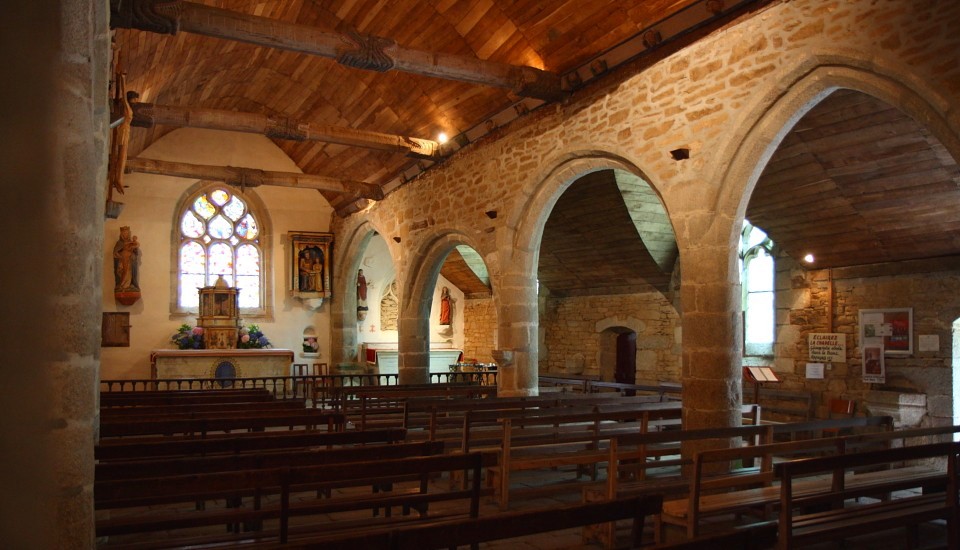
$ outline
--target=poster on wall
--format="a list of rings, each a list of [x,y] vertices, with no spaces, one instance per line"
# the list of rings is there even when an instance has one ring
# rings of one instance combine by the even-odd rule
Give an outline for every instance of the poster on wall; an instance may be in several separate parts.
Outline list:
[[[885,383],[885,366],[884,359],[883,338],[877,337],[866,339],[862,347],[863,353],[863,381],[866,383]]]
[[[846,334],[840,333],[810,333],[808,336],[808,360],[813,363],[846,363]]]
[[[913,327],[912,308],[898,308],[894,309],[865,309],[859,311],[861,347],[865,348],[867,339],[876,338],[881,339],[884,355],[889,356],[908,356],[913,354]]]

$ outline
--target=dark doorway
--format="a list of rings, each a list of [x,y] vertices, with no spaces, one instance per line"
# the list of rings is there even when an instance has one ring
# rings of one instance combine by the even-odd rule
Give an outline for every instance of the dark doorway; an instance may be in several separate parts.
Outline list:
[[[631,331],[618,334],[616,344],[616,365],[614,379],[616,383],[636,384],[636,364],[637,334]]]

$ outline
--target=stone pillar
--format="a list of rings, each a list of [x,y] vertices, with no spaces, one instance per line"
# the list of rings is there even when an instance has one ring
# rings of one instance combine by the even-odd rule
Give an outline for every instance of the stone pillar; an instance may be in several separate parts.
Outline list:
[[[510,359],[501,365],[498,360],[498,394],[504,396],[538,395],[538,337],[539,311],[536,290],[536,281],[524,274],[511,273],[503,276],[500,288],[500,310],[498,315],[500,352],[507,352],[499,356]]]
[[[709,219],[700,220],[705,229],[700,239],[690,239],[699,245],[695,248],[681,248],[680,258],[683,263],[683,278],[681,286],[681,298],[683,314],[682,393],[684,427],[690,429],[736,426],[740,425],[741,385],[742,368],[740,298],[739,277],[734,272],[736,247],[727,242],[725,236],[731,234],[728,223],[719,223],[712,214]],[[684,445],[684,455],[698,450],[695,446]]]
[[[398,324],[398,376],[400,384],[425,384],[430,382],[429,369],[429,319],[424,315],[418,314],[420,308],[414,307],[402,307]]]
[[[9,548],[94,548],[93,477],[93,448],[96,436],[103,240],[103,211],[106,175],[109,40],[107,27],[108,7],[106,1],[63,0],[58,3],[27,3],[13,11],[0,41],[8,86],[2,87],[3,133],[0,151],[5,181],[3,227],[8,238],[4,256],[4,291],[5,377],[0,404],[0,431],[3,435],[4,466],[0,472],[0,539]]]

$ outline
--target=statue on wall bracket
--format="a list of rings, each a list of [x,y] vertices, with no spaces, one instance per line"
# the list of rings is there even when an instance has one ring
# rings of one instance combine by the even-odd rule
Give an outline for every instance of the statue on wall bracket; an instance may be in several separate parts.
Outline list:
[[[139,285],[139,268],[141,260],[141,254],[140,245],[136,236],[132,236],[130,226],[121,226],[120,235],[113,249],[113,260],[115,280],[114,296],[118,303],[129,306],[137,302],[141,296]]]
[[[332,298],[333,234],[316,232],[291,232],[290,236],[290,294],[299,299],[308,307],[312,309],[320,309],[325,298]]]

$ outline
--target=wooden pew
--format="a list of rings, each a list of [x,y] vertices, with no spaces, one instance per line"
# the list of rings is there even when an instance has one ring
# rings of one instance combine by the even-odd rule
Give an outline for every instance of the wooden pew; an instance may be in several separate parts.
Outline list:
[[[105,440],[95,447],[94,458],[99,461],[118,460],[141,460],[160,457],[201,456],[311,447],[318,448],[343,445],[390,443],[403,441],[407,431],[403,429],[384,429],[380,430],[329,432],[309,430],[222,434],[211,434],[204,438],[177,439],[144,441],[139,438],[120,439],[115,441]]]
[[[631,519],[632,533],[629,545],[633,548],[641,546],[644,518],[659,511],[660,497],[648,496],[621,499],[609,502],[576,504],[472,518],[423,521],[393,529],[344,535],[313,534],[300,537],[292,536],[283,547],[287,549],[336,550],[429,550],[467,546],[475,547],[482,543],[544,533],[602,522]],[[252,542],[243,546],[252,550],[277,547],[271,544]]]
[[[760,387],[756,397],[754,388],[745,386],[743,390],[744,400],[756,400],[767,412],[766,417],[768,422],[795,422],[810,421],[814,416],[814,404],[812,392],[804,391],[794,391]]]
[[[640,404],[631,408],[603,411],[596,406],[592,412],[569,411],[562,409],[542,411],[535,415],[501,419],[499,458],[497,466],[488,469],[488,482],[496,488],[501,510],[509,506],[511,473],[516,471],[552,469],[562,466],[577,466],[578,478],[581,471],[588,469],[593,472],[592,477],[596,477],[596,465],[609,457],[605,447],[610,438],[626,433],[645,432],[658,421],[679,419],[681,414],[680,407],[673,404]],[[467,443],[474,446],[477,442],[475,438]]]
[[[274,401],[275,397],[267,390],[263,389],[255,390],[202,390],[123,392],[108,392],[100,394],[100,408],[154,405],[200,404],[207,403],[250,402]]]
[[[666,500],[657,527],[657,536],[660,541],[664,525],[676,525],[684,528],[688,537],[698,537],[701,520],[705,517],[732,513],[748,513],[758,511],[761,520],[766,519],[765,514],[777,503],[779,494],[773,483],[776,479],[773,469],[774,458],[792,458],[818,453],[838,454],[857,444],[866,445],[868,440],[848,440],[844,437],[803,440],[775,443],[767,435],[765,444],[703,451],[693,456],[693,468],[686,491],[676,493],[677,499]],[[792,429],[799,433],[808,433],[812,424],[819,427],[840,426],[865,429],[876,427],[892,428],[892,420],[888,417],[866,417],[868,418],[827,420],[810,423],[783,424],[771,426],[774,439],[777,434],[790,434]],[[881,441],[881,434],[874,434],[872,441]]]
[[[298,427],[308,427],[317,429],[321,426],[330,431],[343,429],[345,423],[344,414],[315,409],[289,411],[286,415],[260,415],[195,418],[161,419],[145,419],[134,422],[101,422],[101,438],[141,436],[156,434],[206,434],[210,432],[225,432],[239,430],[263,430],[267,428],[287,427],[291,429]]]
[[[411,443],[392,443],[357,445],[353,444],[322,448],[304,448],[259,450],[235,454],[192,457],[171,457],[123,461],[111,461],[95,464],[95,483],[125,479],[134,479],[148,477],[159,477],[227,471],[278,468],[286,466],[306,466],[330,463],[357,462],[368,460],[437,455],[443,453],[443,445],[438,442],[423,441]]]
[[[481,492],[480,473],[483,466],[492,462],[491,457],[478,453],[465,454],[420,457],[237,471],[225,471],[158,478],[106,481],[97,485],[95,500],[99,509],[114,509],[126,506],[155,506],[165,503],[188,503],[215,498],[235,499],[253,495],[260,496],[277,495],[280,502],[255,508],[208,509],[191,512],[176,510],[167,513],[153,507],[148,515],[115,516],[97,521],[97,536],[115,536],[124,534],[175,530],[210,525],[276,521],[254,537],[247,535],[239,538],[285,543],[291,532],[290,521],[292,517],[311,516],[319,523],[296,528],[308,531],[321,528],[325,533],[368,530],[379,524],[393,524],[425,518],[426,507],[433,502],[458,501],[463,504],[452,514],[478,518]],[[350,494],[328,499],[292,502],[290,496],[304,487],[314,488],[323,484],[334,484],[341,488],[351,484],[362,487],[387,485],[416,478],[413,490]],[[392,507],[422,511],[416,516],[366,518],[356,521],[323,521],[323,515],[346,511],[377,510]],[[471,486],[465,490],[443,491],[426,482],[430,476],[453,470],[470,472]],[[223,537],[205,538],[205,542],[220,541]]]
[[[798,460],[778,464],[774,467],[780,480],[779,548],[787,550],[802,545],[902,527],[911,527],[923,522],[939,519],[947,520],[948,548],[960,548],[960,526],[958,522],[958,483],[957,464],[960,457],[960,443],[951,442]],[[946,471],[935,472],[923,477],[892,476],[863,483],[856,483],[857,474],[850,474],[856,469],[874,465],[891,466],[906,461],[940,459],[946,464]],[[859,498],[864,496],[883,497],[891,492],[906,489],[920,489],[922,493],[873,503],[860,502]],[[811,489],[804,479],[815,474],[831,475],[831,481]],[[798,484],[804,484],[805,488],[798,490]],[[813,508],[827,511],[805,511]]]
[[[445,441],[449,449],[462,449],[466,415],[475,415],[470,423],[476,430],[480,423],[486,422],[489,426],[496,427],[499,419],[508,416],[524,416],[540,410],[564,407],[589,407],[605,403],[635,404],[653,402],[648,398],[623,398],[615,394],[578,394],[565,393],[534,396],[503,398],[495,397],[478,400],[448,399],[433,399],[421,398],[408,400],[405,404],[404,426],[409,430],[408,437],[412,439],[426,438]],[[503,411],[495,413],[487,413],[483,419],[478,411]]]
[[[213,412],[261,410],[279,410],[302,409],[306,408],[306,402],[301,399],[291,399],[289,400],[251,401],[216,403],[196,403],[165,405],[138,405],[123,407],[114,407],[102,408],[100,412],[101,418],[116,418],[143,415],[155,415],[159,416],[185,412]]]
[[[375,427],[403,426],[406,419],[405,404],[407,400],[418,398],[477,399],[496,395],[497,387],[472,384],[430,384],[419,386],[398,386],[370,387],[352,390],[350,394],[354,399],[343,400],[342,409],[349,421],[353,421],[360,429]]]
[[[681,468],[692,464],[694,460],[681,457],[681,445],[689,442],[739,439],[742,444],[749,445],[767,443],[772,440],[772,426],[747,425],[739,427],[686,430],[674,430],[618,435],[609,441],[607,464],[607,478],[601,486],[589,485],[583,488],[583,500],[587,502],[653,494],[674,498],[687,495],[690,481],[683,477]],[[589,538],[609,545],[614,537],[613,524],[594,526],[588,530]],[[656,468],[658,473],[654,476],[648,476],[647,471]]]

